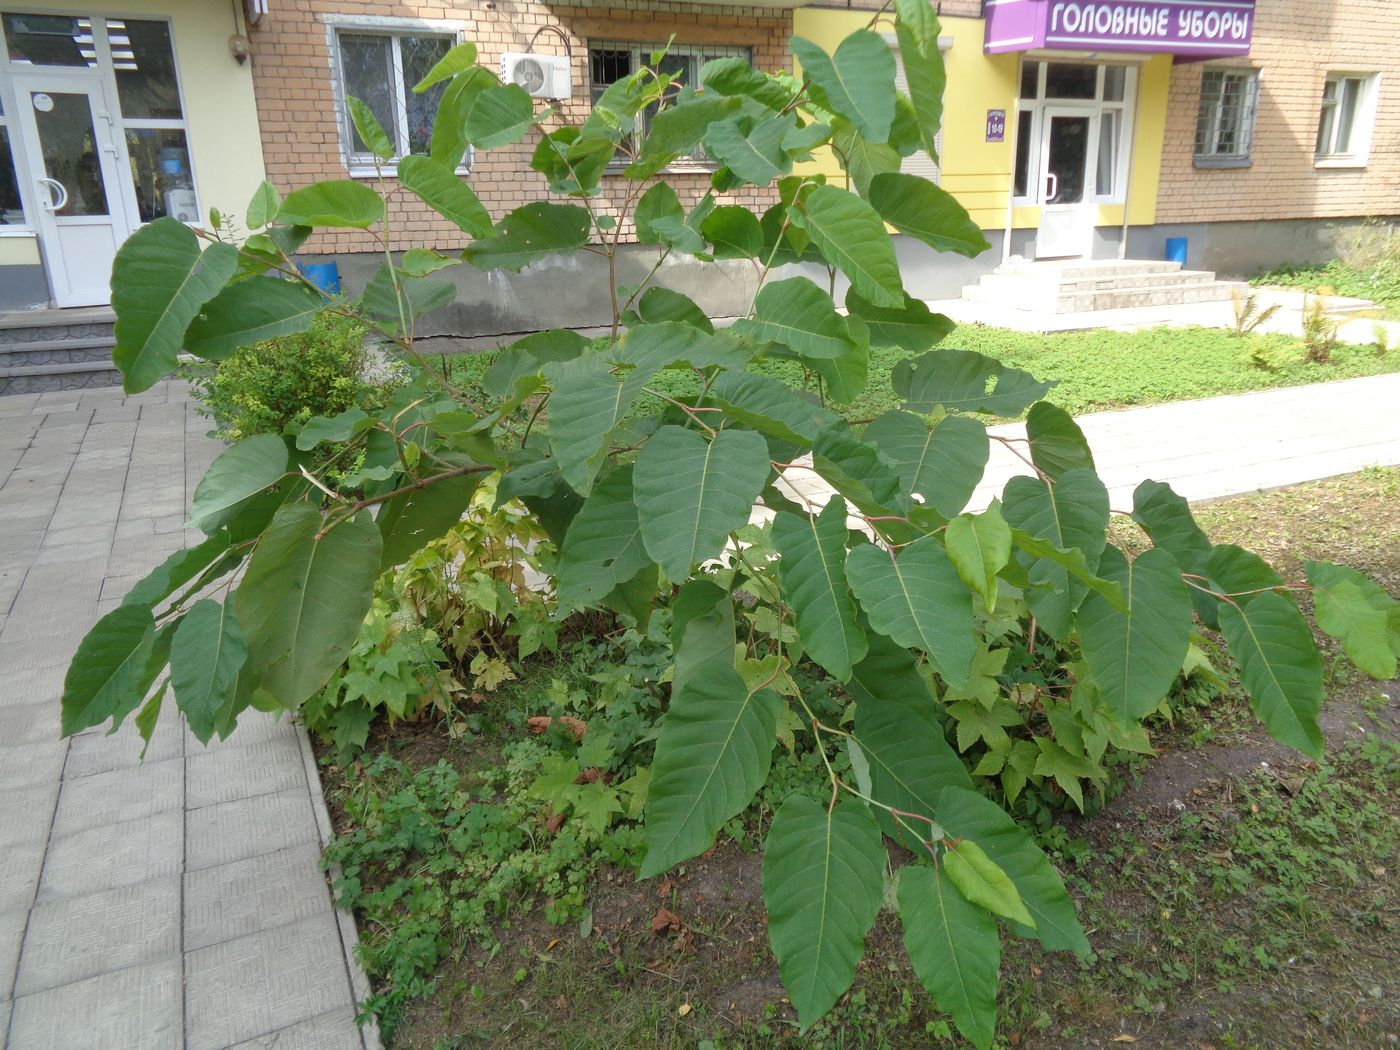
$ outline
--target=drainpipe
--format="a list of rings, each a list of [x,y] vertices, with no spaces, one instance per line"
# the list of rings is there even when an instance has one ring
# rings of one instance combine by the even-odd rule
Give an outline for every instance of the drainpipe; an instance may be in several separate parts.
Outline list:
[[[1125,260],[1127,256],[1127,241],[1129,226],[1129,212],[1132,188],[1132,178],[1136,139],[1138,134],[1141,104],[1145,66],[1145,62],[1137,68],[1137,84],[1135,85],[1133,119],[1131,127],[1132,140],[1129,144],[1125,175],[1123,213],[1118,259]]]
[[[1011,140],[1012,150],[1012,168],[1008,185],[1006,210],[1002,243],[1001,265],[1005,265],[1010,258],[1014,207],[1016,152],[1017,143],[1022,129],[1020,128],[1019,87],[1022,81],[1024,60],[1024,54],[1018,54],[1018,63],[1015,82],[1017,86],[1014,98],[1012,112],[1016,115],[1012,127],[1013,132]]]

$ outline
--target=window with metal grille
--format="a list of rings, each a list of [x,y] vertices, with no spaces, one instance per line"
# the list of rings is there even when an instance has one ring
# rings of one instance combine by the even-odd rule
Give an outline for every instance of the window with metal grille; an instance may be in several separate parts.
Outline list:
[[[1259,84],[1257,70],[1204,70],[1203,74],[1195,142],[1195,165],[1203,167],[1246,167],[1250,162]]]

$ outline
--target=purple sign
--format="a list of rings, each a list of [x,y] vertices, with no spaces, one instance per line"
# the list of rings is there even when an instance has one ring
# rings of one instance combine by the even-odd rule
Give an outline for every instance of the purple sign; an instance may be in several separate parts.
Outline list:
[[[998,143],[1005,141],[1006,115],[1006,110],[1002,109],[987,109],[986,134],[985,142]]]
[[[1249,53],[1255,12],[1255,0],[986,0],[986,53],[1016,52],[1044,48],[1064,50],[1152,52],[1201,59],[1244,55]]]

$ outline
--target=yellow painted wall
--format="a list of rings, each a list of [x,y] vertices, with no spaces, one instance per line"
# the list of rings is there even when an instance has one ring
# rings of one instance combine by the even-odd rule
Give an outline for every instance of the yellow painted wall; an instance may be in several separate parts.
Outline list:
[[[22,265],[38,265],[41,261],[36,237],[32,235],[0,235],[0,267]]]
[[[944,54],[948,74],[940,170],[942,187],[954,195],[983,229],[1004,229],[1013,168],[1019,61],[1016,54],[986,55],[983,51],[985,28],[982,19],[944,17],[941,36],[952,38],[952,47]],[[1141,66],[1128,203],[1130,221],[1135,225],[1154,223],[1166,118],[1167,90],[1173,60],[1168,56],[1155,56]],[[794,34],[808,38],[831,54],[846,35],[869,24],[870,12],[803,7],[794,12]],[[985,142],[986,110],[1006,109],[1008,118],[1004,142]],[[834,156],[828,150],[797,170],[801,173],[824,173],[836,179],[843,174]],[[1017,207],[1012,215],[1014,228],[1036,228],[1039,223],[1039,207]],[[1104,205],[1099,208],[1099,225],[1122,225],[1123,205]],[[892,23],[881,22],[876,31],[892,32]],[[800,65],[794,60],[794,69],[800,76]]]
[[[170,19],[197,193],[204,215],[210,207],[241,214],[265,174],[253,89],[251,62],[240,66],[229,54],[227,43],[234,21],[231,7],[202,0],[123,0],[109,8],[85,4],[32,2],[22,5],[22,10],[50,10],[67,14],[105,14],[115,17],[153,17]]]

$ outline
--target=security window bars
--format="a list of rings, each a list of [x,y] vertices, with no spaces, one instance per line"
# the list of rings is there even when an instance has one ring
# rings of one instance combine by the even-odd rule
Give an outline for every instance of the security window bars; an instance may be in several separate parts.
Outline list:
[[[1258,95],[1258,73],[1252,70],[1217,70],[1203,71],[1195,144],[1195,164],[1202,167],[1240,167],[1249,165]]]

